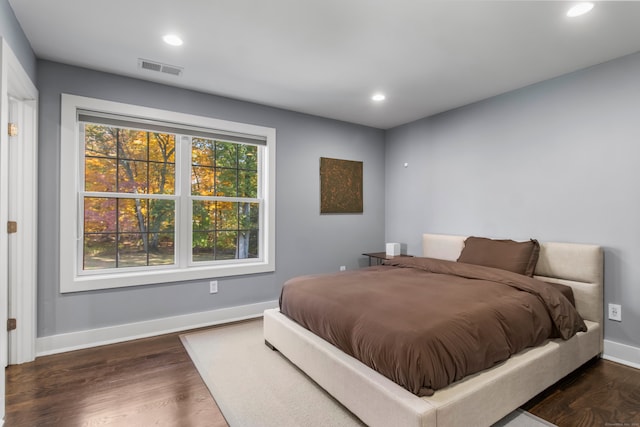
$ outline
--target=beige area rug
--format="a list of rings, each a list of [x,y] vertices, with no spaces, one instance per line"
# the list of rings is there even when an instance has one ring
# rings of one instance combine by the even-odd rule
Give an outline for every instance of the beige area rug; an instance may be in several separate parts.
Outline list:
[[[319,427],[364,426],[362,422],[280,354],[265,347],[262,331],[262,319],[215,328],[207,331],[181,335],[182,342],[228,423],[232,427]],[[553,425],[524,411],[516,410],[493,426],[504,427],[544,427]]]

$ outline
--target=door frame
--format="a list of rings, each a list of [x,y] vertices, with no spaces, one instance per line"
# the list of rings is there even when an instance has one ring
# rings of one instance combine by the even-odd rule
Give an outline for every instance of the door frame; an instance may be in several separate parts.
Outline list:
[[[36,352],[35,342],[37,333],[36,328],[37,238],[37,168],[27,165],[37,165],[37,102],[31,99],[19,99],[11,96],[15,111],[14,121],[18,124],[19,134],[10,142],[9,155],[9,201],[8,206],[9,220],[18,220],[18,233],[8,236],[9,260],[9,302],[9,316],[18,319],[18,329],[8,333],[9,345],[8,364],[20,364],[34,360]]]
[[[38,91],[4,38],[0,38],[0,271],[8,272],[12,267],[11,278],[4,274],[0,278],[0,295],[3,302],[0,306],[0,342],[4,348],[11,338],[11,352],[1,351],[0,358],[4,365],[24,363],[35,359],[36,326],[37,264],[37,164],[37,133]],[[19,135],[9,151],[8,120],[9,96],[18,101],[17,119],[19,124]],[[18,318],[18,328],[8,334],[4,323],[8,317],[8,307],[4,297],[8,295],[11,286],[11,300],[12,314]],[[0,387],[2,403],[0,407],[0,414],[4,419],[5,379],[4,369],[0,369]],[[8,220],[18,220],[18,230],[16,234],[8,235],[6,225]],[[8,207],[10,182],[12,194],[17,195],[12,200],[11,212]],[[11,241],[11,263],[9,263],[9,245]]]

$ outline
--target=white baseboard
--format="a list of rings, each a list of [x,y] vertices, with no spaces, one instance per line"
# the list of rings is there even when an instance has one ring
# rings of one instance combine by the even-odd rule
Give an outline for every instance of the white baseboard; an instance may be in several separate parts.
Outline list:
[[[640,348],[607,340],[604,340],[604,350],[602,358],[608,360],[639,369],[640,369]]]
[[[181,331],[253,318],[261,317],[265,309],[278,307],[278,300],[214,310],[127,324],[42,337],[36,339],[36,353],[37,357],[125,341]]]

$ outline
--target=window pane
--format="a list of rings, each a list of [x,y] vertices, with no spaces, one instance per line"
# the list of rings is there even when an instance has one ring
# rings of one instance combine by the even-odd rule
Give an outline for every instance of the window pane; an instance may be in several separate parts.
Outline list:
[[[258,258],[259,256],[259,237],[260,235],[258,230],[254,230],[250,232],[250,241],[248,258]]]
[[[151,199],[149,202],[149,227],[148,231],[151,233],[166,232],[173,232],[175,228],[175,202],[172,200],[155,200]]]
[[[118,180],[117,191],[124,193],[147,193],[148,183],[148,162],[125,160],[119,160]]]
[[[238,230],[238,203],[228,202],[217,202],[216,219],[216,229],[221,230]]]
[[[205,261],[211,261],[215,259],[214,256],[213,246],[214,244],[214,233],[210,232],[193,232],[192,238],[193,243],[192,248],[192,259],[194,262]]]
[[[116,160],[114,159],[94,157],[85,157],[85,190],[88,191],[111,192],[116,191]]]
[[[149,239],[152,250],[149,256],[149,265],[169,265],[174,263],[175,247],[175,237],[174,233],[150,233]]]
[[[118,262],[117,266],[121,268],[128,267],[134,267],[147,266],[147,253],[145,250],[145,243],[143,236],[147,237],[139,233],[121,233],[118,238],[118,254],[117,258]]]
[[[147,200],[135,199],[118,199],[118,231],[126,233],[135,232],[147,232],[147,215],[148,211],[147,206]]]
[[[149,142],[148,146],[149,150],[149,161],[164,163],[175,163],[175,135],[169,134],[164,134],[152,132],[149,132]]]
[[[192,195],[210,196],[214,195],[215,170],[209,167],[205,167],[193,166],[192,170],[191,191]]]
[[[235,259],[236,257],[237,241],[238,231],[222,231],[215,233],[216,240],[214,250],[216,260]]]
[[[259,233],[259,203],[239,203],[240,221],[240,227],[238,241],[238,258],[256,258],[260,255],[258,253],[259,243],[258,239]]]
[[[215,149],[214,148],[214,141],[210,139],[198,138],[192,138],[192,165],[214,166]]]
[[[127,129],[115,128],[115,134],[118,147],[118,157],[125,159],[148,161],[148,139],[149,133],[147,132]]]
[[[236,148],[239,144],[224,142],[216,141],[215,146],[215,166],[225,168],[237,168],[237,152]]]
[[[107,233],[116,231],[116,223],[117,219],[116,214],[116,199],[112,198],[98,198],[84,197],[84,233]]]
[[[193,209],[192,218],[193,224],[192,226],[194,231],[210,231],[215,229],[215,222],[216,202],[210,202],[197,200],[193,200]]]
[[[217,168],[216,171],[216,180],[215,195],[217,196],[236,197],[238,192],[237,187],[237,169]]]
[[[257,187],[258,176],[257,172],[251,171],[244,171],[240,170],[238,174],[238,197],[257,198]]]
[[[85,234],[84,240],[83,261],[83,270],[91,270],[112,268],[116,267],[116,234]]]
[[[240,230],[255,230],[259,229],[259,203],[239,203],[240,223]]]
[[[115,158],[117,154],[117,148],[116,139],[114,136],[115,128],[100,125],[90,124],[85,124],[84,128],[85,142],[85,156],[108,157]]]
[[[149,194],[175,194],[175,165],[172,163],[149,163]]]
[[[238,168],[246,170],[257,171],[258,147],[249,145],[238,145]]]

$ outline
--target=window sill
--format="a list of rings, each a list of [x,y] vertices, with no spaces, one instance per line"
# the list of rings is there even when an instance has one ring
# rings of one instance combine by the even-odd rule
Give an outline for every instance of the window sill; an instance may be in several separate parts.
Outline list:
[[[215,266],[192,267],[187,269],[180,269],[176,268],[148,270],[137,272],[115,273],[78,276],[70,278],[61,277],[60,288],[60,293],[69,293],[105,289],[122,288],[136,286],[206,279],[212,279],[242,275],[265,273],[275,271],[275,267],[271,263],[263,261]]]

